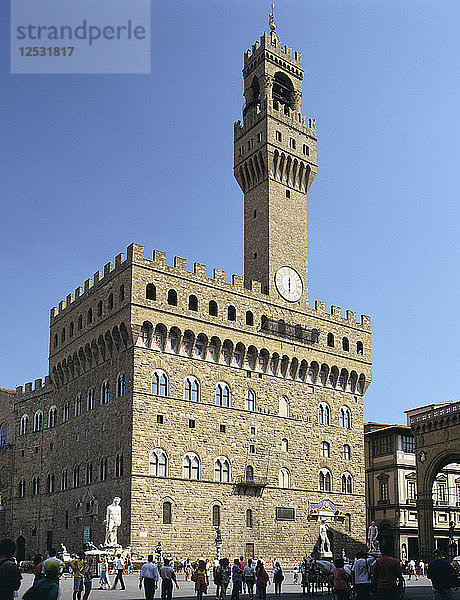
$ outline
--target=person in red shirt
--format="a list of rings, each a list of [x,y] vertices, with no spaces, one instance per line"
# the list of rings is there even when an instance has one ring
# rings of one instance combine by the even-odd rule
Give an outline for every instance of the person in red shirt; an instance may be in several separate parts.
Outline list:
[[[349,580],[349,576],[344,567],[344,560],[340,558],[334,561],[335,569],[333,570],[334,584],[334,590],[336,594],[338,600],[349,600],[350,596]]]
[[[399,582],[403,583],[403,579],[401,569],[399,562],[384,551],[384,555],[374,563],[371,568],[371,572],[375,579],[377,584],[377,596],[378,600],[394,600],[398,594],[398,584]]]

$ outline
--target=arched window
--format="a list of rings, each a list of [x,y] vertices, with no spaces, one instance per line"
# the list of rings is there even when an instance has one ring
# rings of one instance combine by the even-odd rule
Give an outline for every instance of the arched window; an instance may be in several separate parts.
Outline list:
[[[119,291],[119,300],[120,302],[124,301],[125,297],[125,289],[124,285],[121,285]]]
[[[40,478],[38,477],[34,477],[32,481],[32,494],[35,496],[39,495],[40,491]]]
[[[245,473],[245,477],[247,482],[253,482],[254,480],[254,470],[252,466],[250,465],[249,464],[246,468]]]
[[[220,505],[216,504],[214,504],[212,508],[212,526],[215,527],[220,527],[221,517],[221,509]]]
[[[114,301],[113,297],[113,293],[110,293],[108,299],[108,309],[111,310],[113,309]]]
[[[73,475],[73,486],[74,488],[79,486],[80,484],[80,468],[81,467],[77,466],[74,468]]]
[[[0,426],[0,447],[3,447],[7,445],[8,439],[8,427],[6,422],[3,422]]]
[[[328,333],[327,338],[327,345],[330,347],[334,347],[334,335],[332,333]]]
[[[33,425],[33,431],[36,432],[41,430],[43,426],[43,414],[41,410],[37,410],[34,416]]]
[[[319,490],[324,492],[328,492],[332,491],[332,477],[331,472],[327,469],[322,468],[319,472]]]
[[[248,528],[252,528],[253,526],[253,513],[251,509],[247,509],[246,512],[246,527]]]
[[[78,330],[81,330],[83,325],[83,317],[80,315],[78,318],[77,324]]]
[[[283,105],[285,107],[285,111],[292,107],[293,95],[293,90],[294,90],[292,82],[289,77],[281,72],[279,71],[275,74],[272,91],[272,95],[274,103]]]
[[[349,408],[344,406],[340,410],[340,426],[347,429],[351,429],[351,413]]]
[[[252,312],[251,311],[247,311],[246,314],[246,325],[253,326],[254,324],[254,317]]]
[[[209,303],[209,315],[213,316],[217,316],[218,312],[217,303],[213,300],[212,299]]]
[[[115,461],[115,477],[119,477],[123,476],[123,454],[121,453],[117,453]]]
[[[151,453],[149,459],[149,474],[158,477],[167,477],[167,459],[166,452],[160,448],[155,448]]]
[[[125,380],[126,382],[125,374],[122,372],[118,374],[117,379],[117,397],[121,397],[125,395]]]
[[[345,351],[349,351],[349,342],[348,338],[344,337],[342,340],[342,349]]]
[[[351,458],[351,449],[349,445],[348,444],[344,444],[343,447],[343,459],[346,460],[350,460]]]
[[[61,332],[61,343],[65,342],[66,336],[66,331],[64,327]]]
[[[199,480],[200,476],[200,463],[198,455],[194,453],[189,453],[184,457],[183,462],[183,478],[190,480]]]
[[[230,389],[226,383],[218,383],[216,387],[216,392],[215,401],[217,406],[228,407],[230,406]]]
[[[252,390],[248,389],[246,393],[245,400],[245,409],[249,411],[255,411],[256,405],[255,406],[256,397],[255,392]]]
[[[21,478],[19,482],[18,489],[18,494],[20,498],[23,498],[25,496],[26,492],[26,482],[24,478]]]
[[[290,411],[290,404],[288,398],[284,396],[281,396],[279,400],[279,416],[288,417],[289,417]]]
[[[88,462],[86,466],[86,484],[91,484],[93,481],[93,466],[92,462]]]
[[[154,284],[153,283],[149,283],[146,287],[146,299],[152,300],[156,300],[156,288]]]
[[[105,380],[102,384],[101,389],[100,405],[108,404],[110,399],[110,390],[109,381]]]
[[[177,306],[177,293],[174,289],[170,289],[168,292],[167,300],[168,304],[173,306]]]
[[[227,458],[222,458],[220,457],[215,460],[214,467],[214,480],[218,482],[223,482],[227,483],[230,482],[230,464]]]
[[[92,322],[92,309],[90,308],[87,313],[87,324],[91,324]]]
[[[29,418],[27,414],[24,414],[21,419],[20,424],[20,435],[23,435],[27,433]]]
[[[74,322],[71,322],[69,328],[69,337],[73,337],[74,333]]]
[[[184,399],[189,401],[198,402],[199,400],[199,392],[200,388],[199,383],[196,377],[190,375],[186,377],[184,385]]]
[[[167,375],[164,371],[160,370],[153,371],[152,377],[151,392],[153,395],[165,397],[168,395],[168,379]]]
[[[288,452],[289,446],[289,444],[288,439],[284,438],[281,441],[281,450],[284,452]]]
[[[63,416],[62,421],[65,422],[69,421],[70,415],[70,403],[66,403],[63,407]]]
[[[55,334],[54,337],[54,348],[56,348],[58,344],[58,334]]]
[[[68,473],[67,469],[64,469],[61,473],[61,490],[63,491],[67,490],[68,484]]]
[[[99,317],[102,316],[103,310],[103,304],[101,299],[98,303],[97,308],[97,313]]]
[[[196,296],[194,295],[190,295],[188,301],[188,306],[189,310],[194,311],[198,311],[198,300]]]
[[[82,411],[82,403],[81,396],[79,393],[75,399],[74,412],[74,416],[76,417],[81,415]]]
[[[166,500],[163,504],[162,510],[163,520],[163,524],[172,524],[172,506],[171,502],[167,501]]]
[[[357,354],[359,355],[363,355],[363,343],[360,341],[358,341],[356,346],[357,350]]]
[[[47,489],[48,493],[53,493],[55,489],[55,478],[54,474],[48,474],[47,477]]]
[[[236,319],[236,308],[233,306],[229,306],[228,309],[228,320],[233,321],[237,320]]]
[[[324,402],[321,402],[318,407],[318,422],[319,424],[330,425],[330,408],[328,404]]]
[[[279,470],[279,487],[282,488],[289,488],[290,486],[290,474],[288,470],[289,469],[283,468]]]
[[[57,408],[56,406],[52,406],[49,410],[48,419],[48,427],[54,427],[57,423]]]
[[[342,487],[342,493],[347,494],[352,494],[353,492],[353,481],[352,477],[350,473],[347,472],[342,475],[341,483]]]
[[[89,411],[95,408],[95,392],[93,388],[90,388],[87,392],[87,411]]]
[[[107,480],[108,472],[108,463],[107,458],[102,458],[100,462],[99,471],[99,477],[100,481],[104,481]]]
[[[321,450],[321,457],[329,458],[330,456],[330,445],[328,442],[324,441],[322,441],[320,446]]]

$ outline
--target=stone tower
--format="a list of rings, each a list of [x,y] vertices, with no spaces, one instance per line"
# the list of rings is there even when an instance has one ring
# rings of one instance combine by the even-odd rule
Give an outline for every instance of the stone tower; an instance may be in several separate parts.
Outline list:
[[[302,55],[282,45],[273,31],[264,35],[244,55],[244,67],[243,71],[245,106],[243,110],[243,123],[237,122],[234,129],[234,174],[244,194],[244,272],[245,282],[256,280],[261,282],[262,291],[274,298],[280,297],[305,309],[308,299],[307,223],[307,192],[316,174],[316,122],[305,118],[300,112],[303,80]]]

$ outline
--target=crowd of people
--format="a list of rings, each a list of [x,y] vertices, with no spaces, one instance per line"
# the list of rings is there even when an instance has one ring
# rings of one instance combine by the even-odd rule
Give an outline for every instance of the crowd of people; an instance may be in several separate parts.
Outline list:
[[[421,561],[399,562],[384,552],[378,559],[361,549],[353,562],[338,558],[332,563],[323,560],[314,552],[303,560],[298,569],[294,570],[294,583],[300,583],[310,592],[308,577],[320,569],[325,572],[338,600],[350,600],[352,588],[355,600],[395,600],[401,596],[404,585],[403,572],[407,573],[410,578],[426,575],[432,582],[433,600],[453,600],[453,590],[459,583],[456,571],[439,550],[434,550],[434,558],[427,566]],[[184,573],[186,581],[193,582],[197,600],[203,600],[211,581],[215,584],[215,600],[225,600],[228,596],[233,600],[239,600],[243,593],[250,600],[266,600],[268,585],[273,581],[275,598],[281,597],[284,574],[280,561],[272,560],[271,578],[262,559],[256,560],[239,556],[231,562],[225,557],[214,561],[199,559],[193,561],[183,560],[175,564],[177,571]],[[59,579],[68,568],[73,576],[73,600],[88,600],[95,578],[99,580],[99,589],[116,589],[118,582],[122,590],[126,589],[123,577],[124,572],[133,573],[133,565],[119,554],[114,559],[111,569],[105,556],[100,556],[98,564],[94,556],[79,552],[66,564],[58,557],[55,550],[51,549],[45,561],[41,555],[36,555],[33,564],[33,585],[21,596],[25,600],[57,600],[59,591]],[[175,570],[166,557],[160,566],[151,553],[141,568],[139,575],[139,590],[143,587],[146,600],[153,600],[157,589],[161,585],[161,600],[172,600],[173,585],[179,588]],[[0,600],[15,600],[21,585],[22,575],[14,557],[16,547],[12,540],[2,540],[0,544]],[[111,586],[109,575],[110,569],[116,576]]]

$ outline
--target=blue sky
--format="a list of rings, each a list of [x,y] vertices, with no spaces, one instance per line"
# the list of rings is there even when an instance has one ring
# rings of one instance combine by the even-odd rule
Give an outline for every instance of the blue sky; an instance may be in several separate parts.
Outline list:
[[[9,75],[9,13],[5,1],[0,7],[1,171],[2,228],[0,317],[3,349],[0,365],[0,387],[12,387],[47,374],[49,309],[134,240],[145,245],[148,256],[154,248],[166,251],[170,262],[174,254],[234,273],[242,273],[242,196],[232,174],[233,122],[242,116],[242,54],[266,28],[267,1],[257,0],[152,1],[152,73],[148,75]],[[374,378],[365,400],[365,417],[372,420],[402,422],[404,409],[431,402],[456,400],[459,328],[459,190],[460,4],[449,0],[279,0],[275,11],[280,40],[303,53],[305,76],[302,114],[317,118],[319,170],[308,199],[309,226],[310,303],[317,299],[372,316]]]

